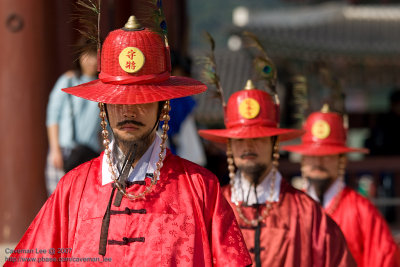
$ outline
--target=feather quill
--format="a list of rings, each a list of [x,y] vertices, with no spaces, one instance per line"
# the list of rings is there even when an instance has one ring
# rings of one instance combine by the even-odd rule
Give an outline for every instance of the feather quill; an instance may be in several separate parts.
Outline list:
[[[250,32],[246,31],[243,34],[247,46],[255,48],[257,52],[254,56],[253,61],[253,68],[255,72],[257,80],[263,81],[265,87],[269,89],[273,96],[275,101],[276,115],[276,120],[279,128],[280,116],[280,103],[276,88],[277,82],[277,70],[275,65],[268,55],[266,51],[256,35]]]
[[[210,46],[210,50],[209,54],[205,56],[200,58],[199,63],[203,65],[203,69],[201,75],[202,75],[202,79],[206,84],[211,85],[216,89],[213,93],[213,97],[221,99],[220,100],[224,109],[226,105],[224,100],[223,89],[220,82],[220,78],[217,72],[217,67],[215,57],[215,42],[213,38],[209,32],[205,32],[205,37]]]
[[[256,73],[257,79],[263,81],[266,86],[270,89],[273,95],[277,95],[276,87],[277,81],[277,71],[275,66],[271,59],[268,56],[263,46],[255,34],[250,32],[246,31],[242,33],[244,35],[247,47],[253,47],[258,52],[254,56],[253,63],[253,67]]]
[[[328,103],[331,110],[335,112],[337,112],[341,114],[346,114],[345,105],[345,95],[340,80],[335,76],[333,74],[327,67],[321,67],[319,71],[322,83],[329,89],[329,96],[326,102]]]
[[[79,55],[84,52],[89,51],[98,51],[98,65],[100,68],[100,64],[99,57],[101,48],[100,31],[100,13],[101,0],[78,0],[74,5],[75,12],[71,16],[71,20],[75,21],[79,24],[79,28],[76,29],[86,41],[85,41],[84,45],[77,47],[77,54]]]
[[[305,76],[301,75],[295,75],[292,80],[293,86],[293,94],[295,109],[294,117],[299,123],[300,128],[302,124],[305,120],[306,111],[307,111],[309,106],[308,99],[308,93],[307,80]]]
[[[147,27],[154,32],[158,34],[163,37],[166,42],[168,33],[167,25],[163,8],[162,0],[144,0],[139,10],[140,18],[141,23]]]

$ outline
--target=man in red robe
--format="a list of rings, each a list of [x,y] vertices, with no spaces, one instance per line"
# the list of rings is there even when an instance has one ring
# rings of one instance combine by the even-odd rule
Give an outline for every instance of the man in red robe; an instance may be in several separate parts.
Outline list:
[[[158,34],[141,27],[132,16],[124,28],[110,32],[103,45],[99,80],[63,90],[68,93],[94,101],[99,102],[105,149],[101,156],[74,169],[64,176],[28,229],[12,254],[7,259],[6,266],[12,265],[87,266],[245,266],[251,265],[251,259],[231,208],[222,195],[217,178],[204,168],[173,155],[166,148],[169,114],[169,99],[200,93],[206,90],[205,85],[190,78],[170,76],[170,59],[165,40]],[[159,120],[163,121],[163,133],[159,136],[156,132]],[[107,119],[114,138],[110,144]]]
[[[368,266],[373,267],[391,267],[400,266],[398,250],[389,228],[384,219],[372,203],[352,189],[346,186],[343,180],[346,161],[345,153],[354,152],[367,152],[363,149],[352,148],[346,146],[346,131],[341,114],[329,111],[329,107],[325,105],[321,112],[314,112],[308,118],[304,126],[306,132],[302,139],[302,144],[282,147],[283,149],[302,154],[302,174],[304,181],[304,189],[308,194],[321,203],[325,210],[340,227],[345,237],[350,250],[359,267]]]
[[[355,262],[348,249],[344,238],[338,226],[326,215],[318,204],[304,193],[293,188],[282,177],[278,169],[278,157],[279,142],[300,136],[304,131],[278,128],[278,107],[267,92],[256,89],[250,80],[244,90],[238,91],[229,98],[225,111],[225,119],[226,129],[204,130],[198,131],[201,136],[212,141],[227,144],[228,167],[230,172],[231,185],[223,188],[224,194],[234,210],[249,250],[253,259],[253,266],[333,266],[355,266]]]

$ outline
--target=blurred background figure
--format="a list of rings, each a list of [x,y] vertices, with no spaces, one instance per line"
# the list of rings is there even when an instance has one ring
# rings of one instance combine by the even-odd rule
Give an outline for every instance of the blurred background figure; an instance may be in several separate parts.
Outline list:
[[[347,127],[342,114],[330,111],[326,103],[320,112],[314,112],[309,115],[304,125],[305,133],[302,137],[302,144],[285,146],[282,149],[302,155],[301,168],[303,180],[303,190],[322,205],[325,211],[340,227],[346,239],[349,248],[359,267],[365,266],[388,267],[400,266],[399,252],[386,221],[370,201],[346,185],[344,181],[345,170],[347,162],[346,153],[356,152],[367,153],[365,149],[346,146]]]
[[[196,100],[191,96],[180,98],[170,100],[171,110],[171,119],[169,122],[170,129],[168,132],[169,147],[174,154],[198,164],[202,166],[206,166],[206,157],[203,145],[197,133],[197,127],[194,115],[196,106]],[[175,76],[182,76],[191,77],[191,62],[190,58],[185,56],[181,53],[173,50],[171,53],[172,75]]]
[[[397,126],[400,125],[400,88],[394,88],[390,95],[390,104],[388,112],[379,116],[374,126],[371,130],[370,137],[365,141],[365,146],[370,149],[371,155],[400,155],[400,128]]]
[[[92,81],[97,78],[97,51],[95,46],[90,45],[90,41],[82,39],[78,41],[79,57],[74,70],[70,70],[60,76],[53,88],[48,101],[46,123],[48,136],[49,148],[45,172],[46,178],[46,186],[48,195],[52,194],[60,178],[67,172],[78,165],[97,156],[102,148],[99,140],[100,126],[100,119],[98,115],[98,108],[97,103],[69,95],[61,91],[61,89]]]

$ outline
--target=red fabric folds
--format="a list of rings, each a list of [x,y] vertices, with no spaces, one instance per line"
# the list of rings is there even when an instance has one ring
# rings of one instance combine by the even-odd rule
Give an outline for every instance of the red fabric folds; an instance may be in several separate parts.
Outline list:
[[[346,187],[341,193],[335,197],[340,197],[338,207],[332,211],[331,218],[339,225],[347,241],[349,248],[359,267],[393,267],[400,266],[399,251],[388,226],[384,219],[377,209],[365,198],[360,195],[350,188]],[[336,199],[332,199],[331,205],[336,202]],[[328,206],[327,210],[333,207]]]
[[[354,259],[349,251],[342,233],[339,228],[332,219],[327,216],[320,206],[305,194],[293,188],[284,180],[282,180],[279,202],[274,204],[270,214],[262,223],[260,242],[261,250],[260,254],[262,266],[275,267],[302,267],[306,266],[313,267],[321,267],[356,266]],[[234,204],[229,201],[234,210],[247,245],[253,259],[253,267],[254,265],[254,246],[255,228],[248,227],[238,216]],[[256,209],[253,207],[242,207],[242,211],[247,218],[252,220],[256,215]],[[223,193],[226,198],[230,200],[231,196],[230,186],[223,187]]]
[[[76,168],[63,177],[54,193],[45,204],[26,232],[16,249],[56,248],[66,248],[68,253],[51,255],[47,254],[43,256],[57,261],[43,264],[41,266],[83,266],[83,259],[98,258],[103,262],[85,262],[91,266],[246,266],[252,263],[239,228],[232,211],[221,193],[217,178],[207,170],[190,162],[173,155],[168,151],[156,188],[146,199],[132,202],[123,197],[120,207],[111,206],[111,210],[123,210],[127,208],[135,210],[145,209],[146,213],[116,214],[111,216],[108,239],[113,241],[136,240],[125,245],[107,245],[107,251],[104,258],[98,254],[101,224],[111,192],[111,184],[101,186],[101,156]],[[14,263],[8,261],[5,266],[28,266],[26,262],[17,262],[23,258],[38,256],[27,253],[15,253],[10,256],[18,260]],[[146,185],[134,184],[127,191],[136,192],[143,190]],[[62,257],[67,257],[81,261],[60,262]],[[150,183],[148,177],[145,183]]]

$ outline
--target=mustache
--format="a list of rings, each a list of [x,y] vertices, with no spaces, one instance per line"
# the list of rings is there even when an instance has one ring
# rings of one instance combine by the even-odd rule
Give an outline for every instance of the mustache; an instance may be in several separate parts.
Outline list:
[[[315,170],[323,172],[327,172],[329,171],[325,168],[321,166],[312,166],[311,171],[315,171]]]
[[[240,154],[240,158],[242,158],[243,160],[244,157],[251,156],[257,157],[258,155],[258,154],[251,152],[247,152],[243,153],[241,156]]]
[[[144,126],[146,125],[141,122],[133,120],[125,120],[117,123],[117,127],[119,127],[123,126],[127,124],[133,124],[139,126]]]

